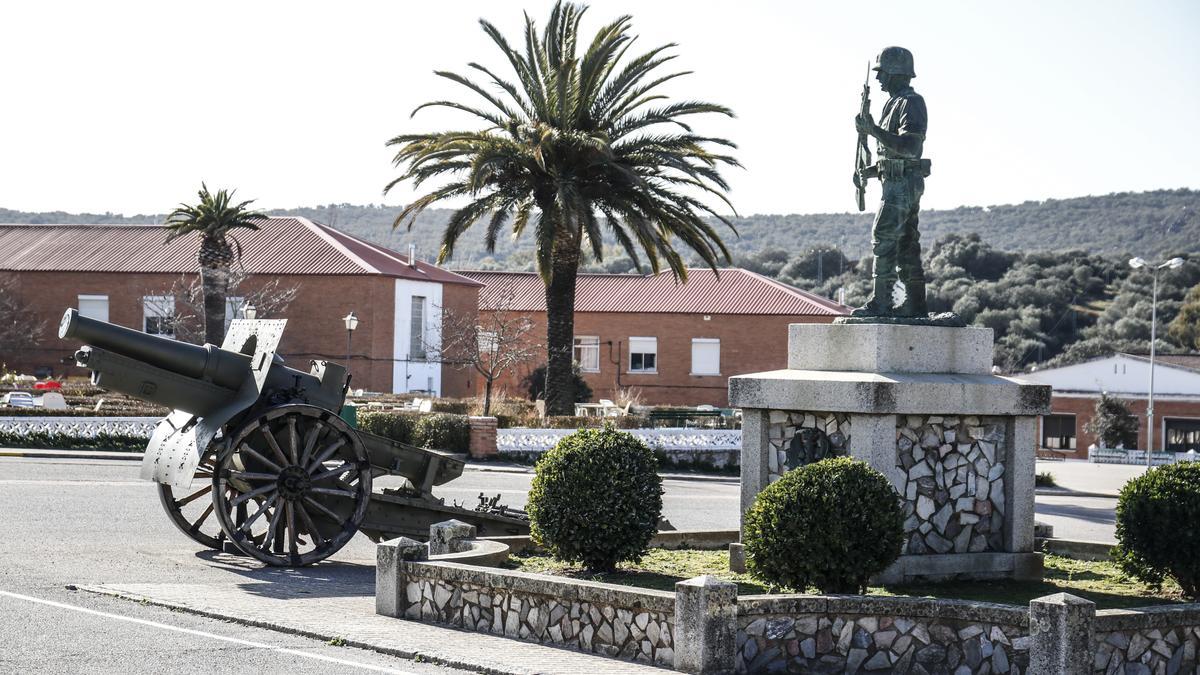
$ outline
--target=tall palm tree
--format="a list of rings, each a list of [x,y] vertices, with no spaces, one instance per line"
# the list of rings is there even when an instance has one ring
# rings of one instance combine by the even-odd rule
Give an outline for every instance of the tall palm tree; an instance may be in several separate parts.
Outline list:
[[[454,212],[444,233],[438,262],[451,258],[458,237],[477,221],[487,219],[485,243],[491,252],[502,229],[510,223],[514,240],[532,223],[539,272],[546,286],[548,357],[546,407],[549,414],[573,414],[572,368],[573,318],[577,272],[587,249],[596,260],[601,260],[604,228],[643,272],[642,253],[654,273],[660,272],[661,259],[679,280],[686,280],[685,262],[675,247],[681,242],[713,269],[730,255],[705,213],[733,229],[731,223],[704,201],[711,197],[733,211],[719,166],[740,166],[733,157],[710,150],[710,146],[736,147],[728,140],[696,135],[683,118],[708,112],[733,117],[727,107],[691,100],[667,103],[656,88],[686,73],[659,74],[658,68],[673,59],[671,43],[626,60],[635,36],[630,35],[631,17],[624,15],[600,29],[580,57],[576,49],[584,6],[559,1],[541,34],[526,14],[523,50],[514,49],[491,22],[479,21],[485,32],[504,54],[516,77],[510,82],[477,62],[468,65],[491,81],[488,88],[451,71],[435,73],[470,89],[487,104],[480,106],[444,100],[425,103],[413,111],[435,106],[461,110],[487,123],[485,129],[398,135],[386,144],[398,147],[393,164],[404,171],[383,192],[410,178],[416,187],[435,177],[444,183],[407,206],[393,224],[410,227],[421,210],[443,200],[464,198],[469,202]]]
[[[218,346],[223,342],[225,330],[226,301],[231,264],[242,256],[241,244],[235,238],[226,236],[231,231],[239,228],[258,230],[257,222],[268,218],[265,214],[247,209],[253,199],[234,204],[233,197],[236,191],[219,190],[214,196],[203,182],[198,194],[199,203],[192,205],[182,203],[166,217],[166,226],[169,231],[164,243],[169,243],[182,236],[195,232],[200,233],[200,247],[197,254],[199,264],[204,308],[204,341]]]

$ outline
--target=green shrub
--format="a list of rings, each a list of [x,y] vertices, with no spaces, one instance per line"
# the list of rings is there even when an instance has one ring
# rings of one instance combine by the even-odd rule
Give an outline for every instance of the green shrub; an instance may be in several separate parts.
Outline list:
[[[470,414],[472,405],[472,399],[467,399],[436,398],[431,401],[431,412],[436,413],[443,413],[461,415],[466,415]]]
[[[462,453],[468,452],[469,446],[470,429],[468,417],[464,415],[434,413],[422,415],[417,419],[412,435],[414,444],[422,447],[443,450],[451,452]]]
[[[130,452],[144,452],[149,439],[142,436],[102,432],[90,437],[61,432],[50,432],[40,431],[21,433],[0,431],[0,447],[6,447],[40,449],[88,449]]]
[[[545,398],[547,370],[548,366],[544,364],[529,373],[522,381],[521,386],[525,388],[531,401]],[[575,403],[585,403],[591,400],[593,392],[584,378],[578,365],[574,365],[573,374],[575,389]]]
[[[899,496],[884,476],[861,461],[839,456],[790,470],[761,492],[744,518],[744,538],[747,568],[753,576],[763,581],[801,592],[813,585],[825,593],[863,593],[869,578],[883,571],[899,557],[903,541],[903,513]]]
[[[1120,492],[1116,512],[1116,532],[1117,544],[1112,555],[1126,573],[1158,588],[1168,577],[1176,581],[1186,596],[1192,599],[1200,599],[1200,517],[1200,463],[1182,462],[1148,470],[1144,475],[1136,477],[1127,482]]]
[[[619,561],[640,561],[657,530],[662,507],[662,483],[653,453],[632,435],[608,427],[598,430],[581,430],[564,438],[538,461],[528,500],[532,538],[557,559],[567,562],[580,562],[591,571],[611,571]]]
[[[1053,487],[1057,485],[1054,475],[1049,470],[1035,474],[1035,486],[1040,487]]]
[[[360,408],[357,414],[358,427],[363,431],[407,444],[413,444],[414,430],[419,414],[391,411],[365,411]]]
[[[540,428],[562,429],[599,428],[610,426],[620,429],[629,429],[648,428],[650,425],[647,417],[628,415],[619,417],[593,417],[571,416],[549,416],[541,420]]]

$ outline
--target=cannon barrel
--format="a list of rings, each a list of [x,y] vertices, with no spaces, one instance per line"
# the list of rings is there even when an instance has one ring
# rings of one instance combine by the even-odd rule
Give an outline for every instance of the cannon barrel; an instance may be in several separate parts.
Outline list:
[[[209,345],[199,346],[153,335],[82,316],[73,307],[64,313],[59,329],[59,337],[77,339],[87,344],[191,378],[206,380],[232,390],[238,390],[250,366],[248,356]]]

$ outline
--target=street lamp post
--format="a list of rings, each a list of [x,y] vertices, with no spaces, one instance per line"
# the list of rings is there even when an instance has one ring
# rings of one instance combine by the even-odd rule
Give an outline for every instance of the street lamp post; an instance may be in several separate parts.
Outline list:
[[[1156,340],[1156,330],[1157,320],[1156,315],[1158,276],[1159,270],[1166,268],[1176,269],[1183,265],[1184,259],[1176,257],[1160,263],[1149,263],[1138,256],[1129,260],[1129,265],[1135,269],[1150,267],[1153,275],[1152,306],[1151,332],[1150,343],[1150,368],[1147,413],[1147,451],[1146,464],[1149,469],[1152,465],[1152,454],[1155,446],[1154,409],[1154,391]]]
[[[346,316],[343,319],[347,332],[346,366],[348,373],[350,369],[351,345],[353,332],[357,327],[359,320],[352,311]]]

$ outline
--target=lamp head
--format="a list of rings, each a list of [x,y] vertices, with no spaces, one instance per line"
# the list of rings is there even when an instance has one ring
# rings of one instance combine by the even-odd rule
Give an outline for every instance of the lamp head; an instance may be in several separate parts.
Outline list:
[[[343,318],[345,326],[348,331],[352,331],[356,329],[359,322],[359,319],[355,315],[353,311]]]
[[[1164,265],[1165,266],[1171,269],[1176,269],[1182,266],[1185,262],[1183,258],[1179,257],[1175,257],[1167,261]]]
[[[1146,261],[1142,258],[1138,257],[1134,257],[1129,260],[1128,263],[1132,268],[1136,269],[1140,269],[1146,265]]]
[[[243,317],[249,320],[255,320],[257,313],[256,307],[250,304],[246,304],[243,309]]]

